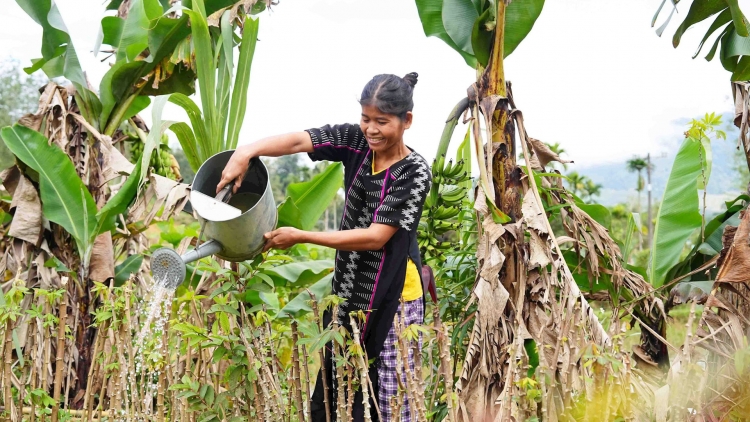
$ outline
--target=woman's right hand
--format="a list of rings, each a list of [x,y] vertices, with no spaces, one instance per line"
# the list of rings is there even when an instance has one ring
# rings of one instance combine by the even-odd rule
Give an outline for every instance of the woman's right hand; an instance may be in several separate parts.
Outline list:
[[[222,176],[221,180],[217,186],[216,193],[220,192],[222,188],[230,182],[234,181],[233,190],[235,194],[240,187],[245,174],[249,168],[250,160],[253,158],[250,149],[250,145],[246,145],[236,149],[222,172]]]

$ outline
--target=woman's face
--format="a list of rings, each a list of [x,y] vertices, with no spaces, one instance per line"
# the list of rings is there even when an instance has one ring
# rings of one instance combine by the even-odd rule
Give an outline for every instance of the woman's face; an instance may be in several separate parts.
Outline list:
[[[365,135],[370,149],[376,152],[380,152],[388,150],[402,143],[404,131],[410,127],[412,120],[412,113],[408,111],[404,121],[395,115],[383,113],[376,107],[372,105],[362,105],[362,111],[360,125],[362,131]]]

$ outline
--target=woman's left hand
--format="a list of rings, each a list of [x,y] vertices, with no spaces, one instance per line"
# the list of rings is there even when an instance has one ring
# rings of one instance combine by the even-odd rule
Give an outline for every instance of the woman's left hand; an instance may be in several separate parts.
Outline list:
[[[264,235],[266,242],[263,250],[264,252],[272,248],[281,249],[287,249],[296,244],[302,242],[302,231],[292,227],[283,227],[276,230],[269,232]]]

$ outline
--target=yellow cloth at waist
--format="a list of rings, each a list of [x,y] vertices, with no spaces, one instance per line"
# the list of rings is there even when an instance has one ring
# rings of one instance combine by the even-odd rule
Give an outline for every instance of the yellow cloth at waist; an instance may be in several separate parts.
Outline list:
[[[421,298],[423,294],[420,274],[416,266],[412,260],[408,257],[407,262],[407,269],[406,271],[404,288],[402,293],[403,299],[406,302],[412,301]]]

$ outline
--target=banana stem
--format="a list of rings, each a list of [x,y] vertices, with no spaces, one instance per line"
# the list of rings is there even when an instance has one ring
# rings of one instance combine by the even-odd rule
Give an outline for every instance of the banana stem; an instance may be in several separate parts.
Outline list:
[[[122,121],[125,114],[130,107],[134,101],[139,95],[143,88],[142,87],[128,97],[121,103],[116,107],[115,111],[111,115],[103,134],[112,137]]]
[[[449,115],[444,128],[438,147],[436,154],[436,158],[447,153],[447,150],[459,118],[464,111],[469,107],[469,102],[468,98],[464,98],[458,102]],[[430,192],[430,202],[435,204],[438,196],[439,184],[433,182]]]

